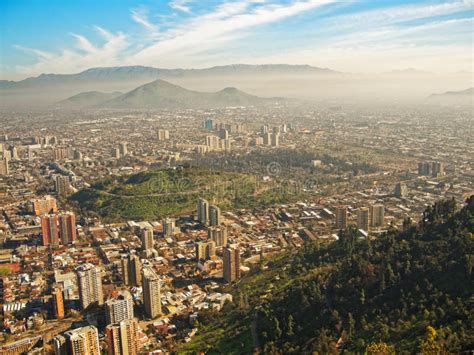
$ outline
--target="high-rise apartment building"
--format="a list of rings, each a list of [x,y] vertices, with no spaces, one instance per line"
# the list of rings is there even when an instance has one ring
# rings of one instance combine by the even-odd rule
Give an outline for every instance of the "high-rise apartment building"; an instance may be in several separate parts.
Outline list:
[[[230,152],[231,150],[231,140],[229,139],[221,139],[220,142],[220,149],[225,151],[226,152]]]
[[[431,169],[432,177],[437,177],[446,175],[445,174],[444,164],[443,162],[435,161],[436,162],[432,162]]]
[[[124,320],[130,320],[134,318],[133,305],[133,299],[131,294],[127,291],[122,291],[114,298],[110,299],[105,302],[106,318],[106,324],[112,324],[119,323]]]
[[[335,227],[338,229],[346,229],[347,227],[347,206],[337,206],[335,212]]]
[[[141,264],[140,259],[137,255],[129,254],[128,256],[121,259],[121,263],[122,275],[123,283],[128,286],[141,286]]]
[[[425,161],[418,163],[418,175],[422,176],[426,176],[430,175],[431,168],[429,163]]]
[[[75,242],[76,238],[76,218],[74,213],[70,212],[59,213],[59,233],[61,238],[61,242],[64,246]]]
[[[139,350],[138,345],[139,340],[138,337],[138,322],[133,319],[122,321],[116,324],[109,324],[105,330],[105,336],[107,344],[107,355],[137,355]]]
[[[221,149],[220,148],[220,138],[217,136],[206,136],[206,145],[210,151],[217,150]]]
[[[170,140],[169,139],[170,137],[169,132],[168,130],[160,129],[159,129],[157,133],[158,139],[160,141]]]
[[[370,222],[369,213],[369,208],[359,208],[357,212],[357,227],[362,230],[368,232],[369,228],[369,220]]]
[[[71,191],[70,177],[69,176],[57,175],[55,181],[55,189],[59,197],[60,196],[68,195]]]
[[[151,267],[147,267],[142,269],[142,283],[143,301],[145,312],[150,318],[154,319],[161,314],[161,300],[160,283],[160,279],[153,269]]]
[[[42,243],[43,246],[54,245],[59,245],[59,236],[58,221],[58,217],[55,213],[50,215],[45,215],[41,216]]]
[[[227,243],[227,228],[224,226],[214,226],[208,228],[208,238],[213,241],[215,242],[215,246],[217,247],[221,247],[226,245]]]
[[[125,142],[121,142],[119,145],[119,149],[121,156],[127,156],[128,154],[128,150],[127,143]]]
[[[222,224],[222,220],[221,211],[219,207],[215,205],[210,205],[209,208],[209,225],[212,226],[217,226]]]
[[[168,237],[173,235],[175,230],[176,225],[175,220],[174,218],[166,218],[163,222],[163,234]]]
[[[239,250],[236,245],[230,245],[232,246],[225,247],[223,251],[223,274],[224,280],[228,283],[233,282],[240,278],[240,259]]]
[[[154,245],[153,229],[151,227],[147,227],[147,228],[142,229],[140,235],[142,246],[142,250],[149,250],[153,249]]]
[[[54,349],[56,355],[68,354],[69,355],[100,355],[100,351],[97,327],[92,326],[83,327],[70,330],[54,338]]]
[[[215,242],[211,240],[211,241],[196,242],[196,256],[197,260],[207,260],[216,255],[215,248]]]
[[[197,205],[197,214],[198,220],[202,225],[207,226],[209,225],[209,202],[203,198],[199,198]]]
[[[407,195],[408,193],[408,189],[406,184],[400,182],[396,184],[394,191],[394,195],[397,197],[403,197]]]
[[[53,150],[53,156],[55,161],[59,161],[64,160],[68,158],[68,149],[66,148],[56,148],[54,149]]]
[[[379,227],[384,225],[384,205],[380,204],[370,205],[370,226],[375,227]]]
[[[86,309],[89,305],[94,304],[102,305],[104,301],[102,283],[102,277],[100,268],[91,264],[87,263],[81,265],[76,268],[76,272],[78,280],[79,295],[80,299],[81,308]]]

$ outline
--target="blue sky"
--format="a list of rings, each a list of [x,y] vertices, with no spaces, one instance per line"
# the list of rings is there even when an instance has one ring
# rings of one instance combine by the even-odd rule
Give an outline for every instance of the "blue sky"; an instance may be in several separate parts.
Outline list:
[[[270,63],[308,64],[348,72],[379,72],[408,68],[440,72],[472,71],[473,41],[473,12],[474,0],[424,1],[243,0],[234,1],[174,0],[165,1],[93,0],[0,0],[0,78],[16,80],[45,73],[72,73],[99,66],[144,65],[169,68],[196,68],[237,63],[261,64]]]

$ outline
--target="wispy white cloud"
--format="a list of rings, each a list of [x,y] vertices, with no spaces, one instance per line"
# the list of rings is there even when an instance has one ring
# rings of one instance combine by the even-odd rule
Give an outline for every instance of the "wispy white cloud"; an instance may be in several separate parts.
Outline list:
[[[148,18],[148,12],[145,8],[141,8],[139,9],[135,9],[131,10],[131,16],[134,21],[142,26],[146,29],[153,32],[157,32],[158,31],[158,27],[157,25],[152,23]]]
[[[164,35],[164,39],[136,53],[132,60],[151,65],[155,63],[159,57],[165,54],[175,53],[184,50],[189,53],[191,47],[199,51],[201,46],[218,41],[222,44],[222,38],[232,34],[234,40],[239,34],[243,35],[245,30],[261,25],[273,23],[334,2],[337,0],[311,0],[295,1],[285,4],[265,3],[248,0],[231,3],[226,3],[217,7],[215,11],[195,17],[178,26],[167,31]],[[260,4],[255,7],[249,6],[256,3]]]
[[[187,13],[191,13],[192,12],[190,7],[188,4],[192,1],[188,0],[174,0],[169,3],[169,5],[170,7],[175,10]]]
[[[75,34],[71,34],[76,40],[74,49],[65,49],[59,53],[48,52],[30,48],[23,47],[17,45],[16,48],[35,55],[37,59],[36,63],[32,65],[22,66],[17,66],[17,71],[28,75],[36,75],[40,73],[49,73],[51,72],[68,73],[80,71],[95,66],[109,66],[120,65],[123,61],[122,55],[125,49],[129,46],[126,35],[120,32],[116,33],[109,32],[97,26],[96,30],[103,39],[103,44],[94,46],[86,37]]]

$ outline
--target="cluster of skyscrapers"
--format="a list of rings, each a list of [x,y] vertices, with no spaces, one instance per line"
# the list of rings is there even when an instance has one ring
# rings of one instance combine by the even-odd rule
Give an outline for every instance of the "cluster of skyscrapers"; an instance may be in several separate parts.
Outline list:
[[[357,228],[366,232],[368,232],[371,227],[380,227],[384,225],[384,218],[385,210],[383,204],[375,204],[368,207],[362,207],[357,210]],[[335,227],[340,230],[345,230],[348,226],[348,206],[337,206],[335,210]]]

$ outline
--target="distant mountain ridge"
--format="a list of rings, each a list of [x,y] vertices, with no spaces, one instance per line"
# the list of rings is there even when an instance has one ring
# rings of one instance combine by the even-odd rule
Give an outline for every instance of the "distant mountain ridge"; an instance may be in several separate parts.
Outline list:
[[[85,81],[90,81],[91,79],[115,81],[126,80],[137,80],[146,78],[151,80],[161,78],[183,77],[187,76],[194,77],[214,75],[227,75],[278,74],[335,74],[340,73],[330,69],[304,65],[271,64],[261,65],[233,64],[235,65],[218,66],[200,69],[166,69],[143,66],[103,67],[91,68],[81,72],[73,74],[42,74],[36,77],[32,77],[19,81],[0,80],[0,88],[23,88],[47,84],[54,85]]]
[[[444,93],[430,95],[430,97],[449,96],[465,96],[474,95],[474,87],[472,87],[467,89],[458,91],[448,91]]]
[[[434,94],[430,95],[427,99],[431,102],[435,102],[443,104],[452,104],[469,105],[473,105],[474,101],[474,87],[472,87],[467,89],[459,91],[448,91],[444,93]]]
[[[80,108],[105,108],[128,109],[161,109],[184,108],[207,108],[237,106],[249,106],[267,104],[270,100],[248,94],[235,88],[229,87],[214,93],[201,92],[189,90],[161,79],[158,79],[150,83],[138,87],[124,94],[118,93],[107,94],[99,92],[90,92],[80,93],[58,103],[59,107]]]

